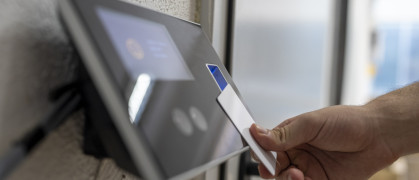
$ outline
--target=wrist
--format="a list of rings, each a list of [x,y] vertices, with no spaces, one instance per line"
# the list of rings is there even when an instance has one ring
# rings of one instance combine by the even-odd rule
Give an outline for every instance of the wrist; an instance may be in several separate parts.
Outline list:
[[[400,89],[377,98],[364,106],[364,107],[368,109],[369,115],[372,121],[374,121],[377,132],[377,137],[386,144],[396,158],[406,155],[419,152],[419,103],[418,99],[419,91],[412,94],[412,88],[417,88],[418,84]]]

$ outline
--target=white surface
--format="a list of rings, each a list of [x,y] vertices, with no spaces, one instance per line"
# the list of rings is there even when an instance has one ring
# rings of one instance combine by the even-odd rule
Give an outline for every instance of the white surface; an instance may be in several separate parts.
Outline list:
[[[226,59],[225,54],[226,48],[227,32],[227,27],[228,5],[228,1],[222,0],[201,0],[201,6],[200,23],[203,30],[207,35],[208,39],[211,41],[212,45],[223,63],[225,63]]]
[[[260,147],[256,141],[255,141],[250,133],[249,129],[251,125],[255,122],[249,112],[244,105],[232,87],[228,84],[218,97],[217,100],[229,117],[232,122],[250,147],[256,155],[261,161],[271,174],[275,174],[276,160],[274,155],[271,151],[266,151]]]
[[[260,1],[246,0],[243,0],[236,2],[236,9],[241,17],[236,17],[240,20],[259,21],[264,21],[270,23],[277,21],[296,22],[306,22],[310,23],[315,22],[324,22],[329,15],[328,12],[331,1],[329,0],[319,0],[315,1],[309,0],[296,0],[292,1],[286,0],[268,0]]]
[[[373,19],[376,23],[410,23],[414,21],[419,21],[419,12],[417,11],[417,7],[419,7],[419,1],[415,0],[377,0],[372,2],[372,8],[371,6],[372,11]]]
[[[212,167],[214,168],[209,169],[205,172],[204,177],[205,180],[218,179],[219,175],[219,166],[215,166],[217,167]]]
[[[226,163],[226,169],[224,178],[227,180],[238,180],[239,178],[240,168],[239,170],[240,163],[240,159],[241,155],[240,155],[233,157],[229,159]]]
[[[224,64],[226,60],[225,53],[227,46],[226,48],[227,32],[227,28],[228,6],[228,1],[222,0],[214,0],[213,3],[214,12],[213,19],[213,24],[212,41],[211,39],[214,48],[222,61]]]
[[[347,42],[346,47],[343,84],[341,104],[352,105],[360,105],[366,103],[369,99],[369,92],[372,79],[372,74],[368,72],[369,65],[371,57],[371,36],[371,12],[370,1],[360,0],[354,0],[349,3],[348,12]]]

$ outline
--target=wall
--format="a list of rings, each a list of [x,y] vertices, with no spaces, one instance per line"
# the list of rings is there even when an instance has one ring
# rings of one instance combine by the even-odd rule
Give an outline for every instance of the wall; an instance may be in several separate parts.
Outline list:
[[[48,100],[48,91],[70,80],[74,74],[75,61],[74,51],[69,45],[68,40],[62,30],[57,17],[55,0],[1,0],[0,5],[0,132],[0,156],[10,148],[12,143],[37,124],[53,105]],[[9,177],[9,179],[136,179],[138,178],[118,168],[111,159],[99,159],[83,154],[81,147],[83,139],[82,132],[84,122],[83,109],[73,115],[60,127],[46,137]],[[190,21],[199,22],[199,5],[198,0],[130,0],[131,2]]]

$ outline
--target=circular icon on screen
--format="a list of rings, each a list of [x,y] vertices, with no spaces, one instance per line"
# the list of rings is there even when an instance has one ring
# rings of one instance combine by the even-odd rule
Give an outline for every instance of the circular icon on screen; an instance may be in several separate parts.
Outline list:
[[[144,52],[139,42],[138,43],[135,39],[129,38],[128,38],[125,43],[127,49],[131,55],[135,58],[139,60],[142,60],[144,57]]]
[[[188,136],[192,135],[193,131],[193,127],[191,122],[186,113],[181,110],[177,108],[174,108],[172,112],[172,119],[175,125],[184,135]]]
[[[199,109],[193,106],[189,108],[189,111],[192,121],[201,131],[206,131],[208,129],[208,125],[206,119]]]

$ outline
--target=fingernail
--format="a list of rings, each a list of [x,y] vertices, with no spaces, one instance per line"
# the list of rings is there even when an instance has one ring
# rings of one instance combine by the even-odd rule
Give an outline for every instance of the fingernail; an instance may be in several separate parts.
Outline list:
[[[258,133],[263,134],[268,134],[268,130],[258,125],[256,125],[256,126]]]
[[[287,178],[287,180],[292,180],[292,179],[291,175],[288,175]]]

